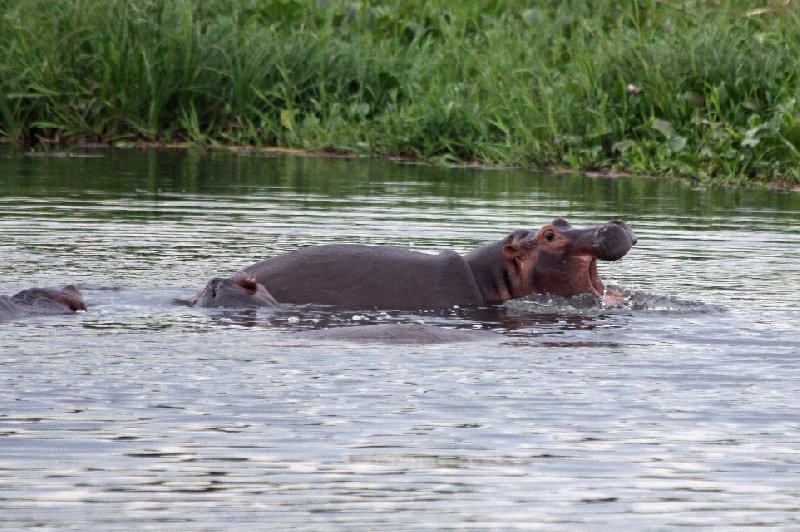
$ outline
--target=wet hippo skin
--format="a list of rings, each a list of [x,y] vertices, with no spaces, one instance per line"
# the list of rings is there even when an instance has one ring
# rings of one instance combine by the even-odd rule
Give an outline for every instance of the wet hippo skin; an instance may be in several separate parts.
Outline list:
[[[326,329],[304,331],[286,335],[290,338],[314,341],[331,341],[361,343],[420,344],[431,344],[477,342],[500,342],[505,338],[497,333],[478,330],[451,329],[416,323],[405,323],[403,324],[382,324],[351,326]]]
[[[240,272],[232,277],[226,278],[216,277],[211,279],[207,284],[189,303],[192,306],[211,308],[241,308],[274,307],[279,303],[268,293],[264,286],[257,282],[255,278]]]
[[[311,246],[263,260],[243,270],[244,274],[254,277],[279,303],[340,305],[355,308],[408,310],[470,305],[494,304],[536,293],[562,295],[593,294],[601,297],[607,290],[597,274],[596,260],[614,261],[622,258],[636,242],[634,234],[623,221],[612,221],[597,227],[576,229],[563,219],[557,219],[536,231],[518,230],[502,240],[482,246],[465,255],[447,251],[434,255],[388,246],[371,246],[355,244],[338,244]]]
[[[245,272],[254,276],[280,303],[340,305],[356,308],[434,308],[456,305],[476,305],[485,302],[480,289],[464,257],[452,251],[447,251],[434,255],[394,247],[339,244],[312,246],[272,258],[247,268]]]
[[[32,288],[21,291],[12,296],[0,296],[0,321],[7,321],[19,319],[28,316],[70,314],[80,310],[86,310],[86,306],[79,289],[72,285],[69,285],[59,289],[47,288]]]

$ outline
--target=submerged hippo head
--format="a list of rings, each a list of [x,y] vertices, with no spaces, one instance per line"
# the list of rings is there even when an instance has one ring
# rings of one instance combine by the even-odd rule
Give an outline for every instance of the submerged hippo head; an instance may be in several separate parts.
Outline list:
[[[254,277],[242,274],[228,278],[214,278],[209,281],[204,289],[196,295],[191,304],[196,306],[214,308],[224,307],[233,308],[273,307],[278,304],[262,284],[258,283]]]
[[[33,315],[68,314],[80,310],[86,310],[86,306],[79,289],[72,284],[59,289],[47,288],[34,288],[23,290],[12,296],[7,300],[23,313]]]
[[[534,293],[543,293],[568,296],[587,293],[601,296],[607,291],[597,272],[597,260],[615,261],[623,257],[638,240],[625,222],[615,220],[598,227],[575,229],[565,219],[556,219],[536,232],[526,231],[516,231],[507,237],[503,245],[503,252],[510,275],[511,297],[515,298]]]

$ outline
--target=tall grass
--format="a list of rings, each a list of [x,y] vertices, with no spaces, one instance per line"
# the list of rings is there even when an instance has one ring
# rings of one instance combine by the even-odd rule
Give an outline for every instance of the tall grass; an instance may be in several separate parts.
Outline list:
[[[363,153],[404,155],[442,161],[475,161],[493,164],[601,168],[732,181],[771,180],[800,183],[800,62],[800,18],[790,0],[645,1],[569,0],[550,2],[475,0],[470,2],[410,0],[346,2],[334,0],[0,0],[0,136],[23,143],[145,140],[349,150]]]

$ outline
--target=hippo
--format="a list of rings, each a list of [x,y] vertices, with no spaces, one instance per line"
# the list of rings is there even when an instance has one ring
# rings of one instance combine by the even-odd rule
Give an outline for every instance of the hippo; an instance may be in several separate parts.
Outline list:
[[[391,323],[341,327],[302,331],[288,334],[288,338],[328,342],[412,344],[433,344],[475,342],[498,342],[503,338],[496,333],[478,330],[451,329],[416,323]],[[211,279],[203,290],[198,293],[188,304],[194,306],[210,308],[244,308],[273,307],[279,304],[255,278],[240,274],[227,278],[216,277]]]
[[[612,304],[621,302],[622,296],[606,289],[597,272],[597,260],[616,261],[623,257],[638,240],[625,221],[613,220],[600,226],[582,229],[575,228],[559,217],[537,231],[518,230],[499,241],[484,245],[464,255],[449,250],[434,255],[388,246],[374,246],[355,244],[335,244],[310,246],[263,260],[246,268],[239,274],[252,277],[280,303],[336,305],[364,309],[413,310],[475,305],[491,305],[537,293],[567,296],[587,294],[603,297]]]
[[[288,334],[288,338],[316,341],[328,341],[358,343],[424,344],[462,343],[471,342],[499,342],[505,340],[502,335],[484,330],[452,329],[417,323],[389,323],[340,327],[325,329],[310,330]]]
[[[12,296],[0,296],[0,321],[6,321],[28,316],[70,314],[80,310],[86,310],[86,306],[81,293],[75,285],[68,285],[59,289],[49,288],[32,288],[21,291]]]
[[[211,279],[203,290],[194,297],[189,304],[193,306],[212,308],[242,308],[273,307],[278,305],[277,301],[269,294],[264,286],[256,281],[254,277],[240,273],[228,278],[215,277]]]

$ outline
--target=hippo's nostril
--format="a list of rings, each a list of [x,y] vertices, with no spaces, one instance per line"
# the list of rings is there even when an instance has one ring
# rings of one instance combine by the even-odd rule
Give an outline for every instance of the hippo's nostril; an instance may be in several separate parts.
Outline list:
[[[635,236],[632,241],[632,245],[636,245],[638,241],[638,240]]]

